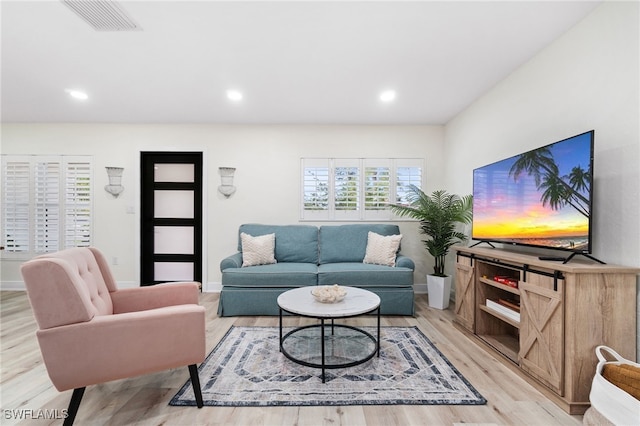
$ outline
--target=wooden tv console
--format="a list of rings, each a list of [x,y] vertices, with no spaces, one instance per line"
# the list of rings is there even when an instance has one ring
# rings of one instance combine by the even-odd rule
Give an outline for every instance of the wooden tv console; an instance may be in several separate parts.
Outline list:
[[[499,358],[570,414],[582,414],[589,406],[589,394],[597,362],[595,347],[599,345],[610,346],[625,358],[636,361],[636,280],[640,268],[600,264],[575,257],[570,263],[541,260],[536,256],[499,249],[479,247],[456,247],[455,296],[455,325],[481,341],[490,352],[501,354]]]

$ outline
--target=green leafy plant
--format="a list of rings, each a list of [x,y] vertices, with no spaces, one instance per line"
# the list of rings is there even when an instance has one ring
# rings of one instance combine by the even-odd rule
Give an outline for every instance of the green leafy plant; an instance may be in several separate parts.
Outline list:
[[[436,190],[430,195],[425,194],[421,189],[414,185],[409,185],[406,197],[410,204],[393,204],[389,206],[392,211],[400,216],[416,219],[420,222],[420,231],[429,238],[423,241],[429,254],[433,256],[435,262],[433,275],[442,277],[447,276],[444,272],[445,260],[451,246],[467,241],[467,236],[458,230],[458,225],[471,223],[472,215],[472,205],[473,199],[472,195],[460,196],[441,190]]]

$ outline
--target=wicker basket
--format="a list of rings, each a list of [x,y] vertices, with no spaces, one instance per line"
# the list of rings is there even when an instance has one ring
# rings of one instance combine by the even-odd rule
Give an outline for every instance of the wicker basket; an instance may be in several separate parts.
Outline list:
[[[640,424],[640,401],[625,389],[631,390],[639,388],[640,365],[624,358],[612,349],[606,346],[598,346],[595,350],[599,361],[596,368],[596,373],[593,380],[590,395],[590,400],[592,407],[614,425],[635,425]],[[607,360],[607,355],[615,359],[612,361]]]

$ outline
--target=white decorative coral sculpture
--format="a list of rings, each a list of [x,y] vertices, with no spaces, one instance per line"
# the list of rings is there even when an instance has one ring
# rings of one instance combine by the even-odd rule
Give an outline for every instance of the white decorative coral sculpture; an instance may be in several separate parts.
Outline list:
[[[325,303],[334,303],[339,302],[343,300],[347,293],[346,289],[345,289],[337,284],[330,286],[319,286],[313,289],[311,292],[314,297],[318,302]]]

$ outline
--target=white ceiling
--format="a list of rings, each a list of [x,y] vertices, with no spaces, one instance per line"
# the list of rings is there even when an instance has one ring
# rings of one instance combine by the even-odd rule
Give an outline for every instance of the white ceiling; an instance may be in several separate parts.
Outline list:
[[[495,1],[351,2],[345,1],[305,2],[123,1],[119,3],[141,27],[143,31],[116,32],[96,31],[59,1],[1,1],[2,35],[2,122],[236,123],[397,124],[443,124],[586,16],[599,2],[567,1]],[[83,102],[69,98],[64,89],[85,89],[91,98]],[[395,89],[398,97],[390,104],[380,102],[377,95],[384,89]],[[225,98],[228,88],[242,91],[245,99],[235,103]]]

